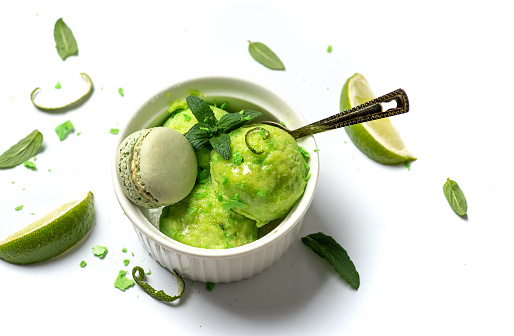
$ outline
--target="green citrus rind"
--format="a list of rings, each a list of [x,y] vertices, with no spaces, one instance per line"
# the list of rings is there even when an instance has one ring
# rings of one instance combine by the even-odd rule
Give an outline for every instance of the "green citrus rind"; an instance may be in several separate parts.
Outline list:
[[[92,191],[84,194],[78,199],[72,202],[65,204],[24,228],[8,237],[2,242],[0,242],[0,259],[15,264],[31,264],[47,260],[57,256],[71,248],[83,238],[89,231],[93,224],[95,215],[93,197]]]
[[[34,106],[41,110],[49,112],[62,112],[77,106],[84,102],[91,94],[93,90],[93,84],[91,78],[85,73],[80,73],[81,77],[85,81],[87,85],[87,89],[85,93],[75,100],[65,105],[61,106],[57,106],[53,107],[43,106],[35,102],[37,95],[41,89],[38,87],[31,92],[31,100]]]
[[[387,165],[394,165],[416,160],[416,157],[411,154],[406,148],[396,129],[389,118],[385,118],[377,120],[345,127],[345,129],[350,139],[358,149],[371,159],[379,163]],[[364,103],[375,98],[365,78],[361,75],[356,73],[346,81],[341,92],[340,101],[340,109],[343,111]],[[386,137],[377,136],[381,131],[387,133]]]

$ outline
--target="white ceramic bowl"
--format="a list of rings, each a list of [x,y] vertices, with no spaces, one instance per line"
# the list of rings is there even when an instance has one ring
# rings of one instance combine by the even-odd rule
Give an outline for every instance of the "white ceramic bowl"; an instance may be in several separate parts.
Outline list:
[[[276,222],[277,226],[266,235],[254,242],[240,247],[219,250],[198,248],[186,245],[169,238],[159,231],[158,224],[160,210],[149,210],[138,207],[126,198],[118,181],[115,159],[112,164],[112,175],[115,193],[122,208],[133,224],[136,232],[145,248],[155,260],[170,270],[175,269],[182,275],[193,280],[216,283],[236,281],[253,276],[269,267],[283,255],[297,235],[303,222],[303,218],[312,201],[318,180],[319,162],[318,152],[313,152],[317,147],[313,136],[298,139],[298,143],[310,153],[310,177],[303,196],[285,218]],[[211,103],[215,100],[217,104],[228,102],[227,111],[237,112],[243,109],[253,109],[263,113],[259,120],[276,120],[285,122],[288,128],[293,129],[306,124],[302,116],[290,103],[273,91],[263,86],[242,79],[223,77],[207,77],[187,80],[168,87],[150,99],[134,113],[120,132],[114,155],[120,142],[127,136],[137,130],[161,125],[169,115],[167,109],[170,101],[187,98],[190,90],[198,90],[205,101]]]

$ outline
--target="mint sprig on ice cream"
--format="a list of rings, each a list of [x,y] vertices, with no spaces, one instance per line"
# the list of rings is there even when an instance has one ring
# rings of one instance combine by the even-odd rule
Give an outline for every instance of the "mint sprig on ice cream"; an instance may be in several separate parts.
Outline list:
[[[191,95],[186,98],[187,105],[195,117],[199,122],[191,127],[185,136],[192,146],[195,152],[209,145],[221,156],[227,160],[231,157],[230,137],[228,133],[244,125],[253,119],[261,115],[260,112],[252,110],[243,110],[238,113],[231,113],[223,115],[218,121],[209,105],[200,98]]]

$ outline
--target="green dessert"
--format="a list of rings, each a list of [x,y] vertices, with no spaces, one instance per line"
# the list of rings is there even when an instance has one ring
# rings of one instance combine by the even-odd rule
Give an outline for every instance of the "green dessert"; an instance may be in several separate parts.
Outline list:
[[[230,138],[230,151],[226,159],[220,154],[218,149],[214,150],[208,145],[196,151],[199,172],[196,185],[188,196],[178,203],[164,207],[161,214],[159,229],[166,235],[182,243],[196,247],[215,249],[237,247],[257,240],[264,230],[259,228],[273,220],[285,217],[302,195],[307,182],[309,166],[296,141],[286,132],[278,128],[266,125],[255,125],[239,127],[261,113],[245,110],[228,116],[226,111],[210,105],[211,114],[207,105],[203,106],[202,114],[195,113],[195,106],[191,112],[186,102],[179,100],[171,103],[168,111],[172,114],[162,126],[172,128],[188,136],[187,132],[194,126],[207,128],[211,125],[223,125],[227,120],[238,127],[228,127],[225,136]],[[194,115],[200,115],[204,121],[199,123]],[[214,117],[218,120],[223,119],[216,124]]]
[[[258,230],[254,221],[243,216],[229,209],[224,209],[220,198],[214,192],[210,180],[202,184],[198,183],[193,190],[185,199],[174,205],[163,208],[160,220],[159,230],[166,235],[178,241],[188,245],[202,248],[215,249],[220,249],[241,246],[256,240],[258,237]]]
[[[304,192],[309,167],[296,142],[289,134],[278,128],[267,125],[249,125],[237,129],[230,133],[231,141],[232,156],[230,160],[225,160],[218,153],[213,152],[211,163],[211,177],[214,190],[223,197],[224,201],[230,201],[234,202],[233,210],[256,221],[259,227],[268,223],[269,221],[283,217],[288,213]]]

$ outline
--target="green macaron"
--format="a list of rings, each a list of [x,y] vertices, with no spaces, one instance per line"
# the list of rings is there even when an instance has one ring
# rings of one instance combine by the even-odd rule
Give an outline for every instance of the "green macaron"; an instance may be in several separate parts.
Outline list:
[[[194,150],[184,135],[177,131],[166,127],[156,127],[144,130],[136,131],[123,140],[118,149],[117,156],[117,163],[118,179],[123,188],[124,194],[135,204],[148,209],[174,204],[185,198],[190,193],[194,186],[197,174],[197,162]]]

